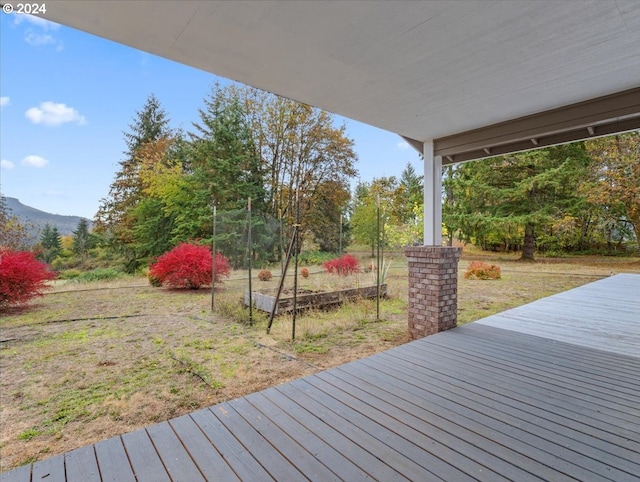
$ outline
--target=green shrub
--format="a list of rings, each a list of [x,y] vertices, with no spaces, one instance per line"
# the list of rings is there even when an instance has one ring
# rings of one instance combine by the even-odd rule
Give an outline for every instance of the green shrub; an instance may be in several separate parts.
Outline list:
[[[326,252],[316,251],[304,251],[299,254],[298,260],[300,264],[311,265],[319,265],[334,258],[334,254]]]
[[[501,272],[500,268],[496,265],[491,265],[487,263],[478,261],[471,262],[464,275],[464,279],[478,279],[482,280],[495,279],[501,279]]]
[[[58,278],[64,280],[72,280],[77,278],[83,275],[82,271],[78,269],[68,269],[64,271],[58,273]]]
[[[122,272],[114,268],[98,268],[91,271],[85,272],[74,278],[74,281],[81,282],[91,282],[112,280],[120,278],[126,275]]]

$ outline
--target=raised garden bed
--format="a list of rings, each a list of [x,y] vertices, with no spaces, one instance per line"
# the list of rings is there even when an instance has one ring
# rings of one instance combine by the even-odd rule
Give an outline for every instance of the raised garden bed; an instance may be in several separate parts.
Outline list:
[[[377,294],[377,286],[367,286],[365,287],[353,288],[324,292],[319,292],[308,290],[298,290],[296,306],[297,310],[302,310],[314,308],[326,308],[339,305],[346,301],[375,298]],[[258,292],[254,291],[252,295],[254,306],[256,309],[270,313],[273,309],[276,295],[275,291],[263,292]],[[293,295],[290,291],[282,293],[278,301],[275,314],[289,313],[293,311]],[[386,297],[387,291],[387,285],[383,283],[380,287],[380,293],[382,297]],[[244,292],[244,306],[249,306],[249,291]]]

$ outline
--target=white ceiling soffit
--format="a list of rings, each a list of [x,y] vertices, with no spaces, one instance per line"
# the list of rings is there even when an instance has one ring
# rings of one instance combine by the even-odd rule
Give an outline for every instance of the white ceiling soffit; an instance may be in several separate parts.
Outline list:
[[[494,1],[474,0],[436,1],[159,1],[47,1],[47,18],[54,21],[348,117],[399,134],[418,146],[426,140],[443,138],[624,91],[629,99],[639,92],[629,90],[640,87],[640,0]],[[472,156],[491,153],[494,145],[474,143]],[[452,162],[461,151],[450,148],[444,162]],[[635,118],[631,113],[622,118],[607,119],[615,123]]]

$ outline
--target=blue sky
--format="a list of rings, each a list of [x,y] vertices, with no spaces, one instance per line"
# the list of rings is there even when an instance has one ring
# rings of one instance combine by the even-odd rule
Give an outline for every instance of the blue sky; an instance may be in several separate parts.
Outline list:
[[[230,81],[211,74],[35,17],[2,13],[0,17],[0,187],[5,196],[18,198],[22,203],[53,213],[94,218],[101,198],[106,197],[125,148],[123,135],[150,94],[154,92],[171,119],[171,126],[189,131],[206,96],[216,81],[224,85]],[[399,176],[408,161],[421,173],[422,163],[415,152],[395,134],[336,116],[336,123],[346,122],[348,136],[355,141],[360,179],[365,181],[384,176]]]

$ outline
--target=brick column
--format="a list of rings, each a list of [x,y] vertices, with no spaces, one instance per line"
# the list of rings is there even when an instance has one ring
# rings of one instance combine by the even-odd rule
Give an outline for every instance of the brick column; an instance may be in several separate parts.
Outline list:
[[[408,321],[409,335],[413,340],[455,327],[457,323],[457,279],[458,263],[461,253],[461,248],[457,247],[431,246],[413,246],[404,248],[404,253],[407,257],[409,270]]]

